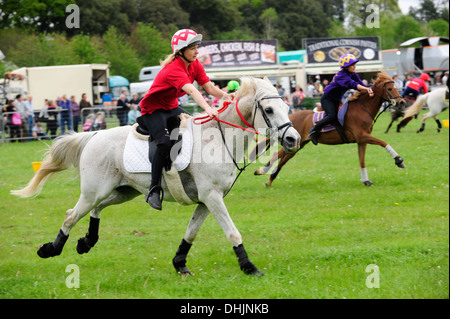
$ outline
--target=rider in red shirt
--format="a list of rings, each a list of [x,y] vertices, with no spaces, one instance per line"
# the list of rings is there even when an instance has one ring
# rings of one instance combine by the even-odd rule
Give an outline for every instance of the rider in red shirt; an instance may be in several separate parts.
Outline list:
[[[171,44],[173,53],[161,62],[162,69],[156,77],[149,91],[140,103],[143,122],[158,146],[153,156],[150,160],[152,164],[152,178],[150,188],[146,198],[151,207],[162,210],[161,199],[161,177],[164,166],[172,161],[169,157],[172,144],[170,137],[170,132],[179,126],[179,115],[187,112],[178,105],[178,98],[186,94],[190,94],[197,104],[201,107],[212,117],[218,117],[218,111],[207,104],[202,94],[191,84],[195,81],[210,94],[218,98],[231,99],[235,95],[225,93],[210,82],[203,67],[197,59],[198,47],[201,43],[202,35],[190,29],[183,29],[176,32],[172,38]]]
[[[430,76],[426,73],[422,73],[419,78],[413,78],[407,86],[405,90],[403,91],[402,96],[403,97],[407,96],[407,95],[411,96],[416,100],[418,95],[421,94],[421,90],[423,89],[423,94],[428,93],[428,89],[427,85],[425,81],[430,81]]]

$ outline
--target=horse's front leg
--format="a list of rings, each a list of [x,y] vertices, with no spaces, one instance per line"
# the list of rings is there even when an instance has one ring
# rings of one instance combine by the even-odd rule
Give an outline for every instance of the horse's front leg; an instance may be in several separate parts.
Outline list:
[[[362,136],[357,139],[357,143],[360,144],[364,143],[369,144],[377,145],[381,146],[386,149],[386,150],[391,156],[395,161],[395,164],[400,168],[405,168],[405,166],[403,162],[403,160],[399,155],[389,144],[370,135],[366,135]]]
[[[241,270],[246,274],[258,276],[264,275],[261,271],[256,268],[250,260],[242,243],[242,238],[239,232],[235,226],[231,218],[223,201],[223,196],[215,191],[211,191],[203,200],[208,209],[213,215],[224,232],[228,240],[233,244],[233,248],[237,257]]]
[[[365,153],[367,145],[366,143],[361,143],[363,144],[358,144],[358,151],[360,166],[361,177],[361,181],[364,185],[368,186],[372,186],[373,184],[369,179],[368,177],[367,170],[365,166]]]
[[[209,210],[207,208],[204,204],[199,204],[194,211],[188,226],[186,232],[185,236],[181,242],[174,258],[173,259],[173,265],[178,273],[180,273],[182,276],[191,274],[189,270],[186,265],[186,259],[187,255],[198,232],[203,223],[206,219],[209,214]]]

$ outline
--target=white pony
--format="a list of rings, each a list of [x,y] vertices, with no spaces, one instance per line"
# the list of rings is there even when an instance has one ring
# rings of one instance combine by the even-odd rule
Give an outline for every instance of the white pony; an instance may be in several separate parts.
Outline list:
[[[85,237],[79,239],[77,246],[78,254],[86,253],[97,243],[100,214],[103,209],[110,205],[122,203],[148,191],[151,179],[151,173],[131,173],[124,170],[123,157],[125,143],[131,130],[130,125],[97,132],[73,133],[57,138],[51,148],[41,167],[24,189],[10,192],[21,197],[31,197],[37,195],[45,183],[52,174],[73,166],[78,169],[80,180],[81,194],[74,208],[67,210],[64,222],[55,240],[40,247],[37,254],[43,258],[53,257],[60,254],[72,228],[83,217],[90,211],[89,230]],[[213,160],[207,163],[191,160],[189,165],[179,175],[186,194],[197,205],[188,226],[184,237],[173,260],[173,264],[177,271],[185,275],[190,273],[186,265],[186,256],[199,230],[209,213],[213,215],[232,244],[241,268],[246,274],[259,275],[263,274],[250,261],[242,243],[242,237],[231,219],[223,200],[235,181],[238,161],[244,156],[249,143],[254,135],[254,131],[234,128],[234,136],[227,140],[223,134],[224,128],[229,126],[212,120],[202,124],[202,130],[193,130],[193,148],[208,153],[210,149],[221,150],[212,154]],[[281,144],[289,152],[294,152],[299,148],[300,136],[288,119],[288,106],[284,103],[268,79],[243,78],[241,88],[237,93],[237,97],[218,118],[237,126],[249,125],[259,131],[270,130],[277,133]],[[166,195],[165,200],[174,201],[163,178],[162,186]],[[233,157],[232,161],[223,159],[228,156]],[[207,129],[209,134],[201,135]]]
[[[442,128],[442,124],[436,116],[442,112],[449,107],[449,102],[445,100],[445,97],[447,88],[444,87],[419,96],[414,104],[413,104],[404,111],[405,112],[401,122],[398,126],[398,130],[406,125],[414,116],[420,112],[422,108],[426,105],[429,107],[429,112],[424,114],[422,118],[422,123],[421,128],[417,130],[417,134],[425,130],[425,120],[431,117],[434,118],[438,126],[437,131],[440,132]]]

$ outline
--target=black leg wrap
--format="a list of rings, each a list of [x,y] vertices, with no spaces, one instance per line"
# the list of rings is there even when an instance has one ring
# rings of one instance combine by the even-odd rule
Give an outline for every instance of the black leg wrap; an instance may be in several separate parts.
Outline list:
[[[190,273],[189,269],[186,266],[186,258],[189,251],[192,245],[193,244],[189,244],[183,237],[183,239],[180,244],[175,256],[173,259],[173,266],[175,267],[176,271],[181,273],[182,274],[186,274]]]
[[[69,236],[69,235],[65,236],[61,229],[60,230],[54,242],[50,242],[45,244],[41,246],[37,253],[39,257],[44,258],[52,257],[60,255],[65,244]]]
[[[239,264],[241,269],[245,274],[249,274],[259,276],[265,275],[262,272],[257,269],[249,259],[244,247],[242,243],[238,246],[233,248],[238,259]]]
[[[99,226],[100,219],[91,216],[90,219],[89,229],[88,232],[85,237],[79,239],[76,248],[78,253],[81,254],[89,252],[91,248],[95,245],[98,240],[98,236]]]

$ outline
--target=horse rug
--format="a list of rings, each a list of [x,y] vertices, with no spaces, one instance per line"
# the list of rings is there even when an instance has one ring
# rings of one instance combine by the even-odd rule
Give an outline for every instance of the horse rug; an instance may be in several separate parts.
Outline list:
[[[345,101],[344,103],[339,106],[338,115],[338,120],[342,127],[344,126],[344,121],[348,108],[348,101]],[[319,121],[323,119],[326,115],[325,111],[316,111],[315,109],[312,120],[314,125]],[[323,132],[328,132],[336,129],[337,128],[333,125],[327,125],[320,131]]]

